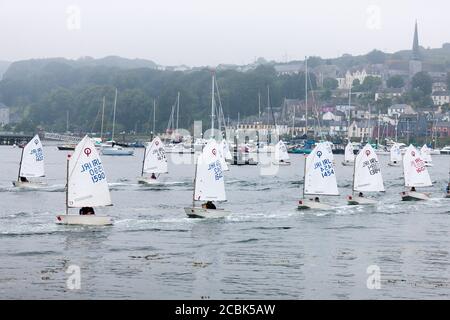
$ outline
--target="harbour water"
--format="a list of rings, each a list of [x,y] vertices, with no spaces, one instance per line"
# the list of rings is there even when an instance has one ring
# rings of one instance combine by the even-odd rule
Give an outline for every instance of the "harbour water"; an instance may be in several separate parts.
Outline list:
[[[231,166],[231,171],[225,173],[228,202],[221,205],[233,212],[227,219],[213,221],[186,218],[183,208],[192,203],[194,164],[178,164],[180,155],[169,155],[169,174],[163,177],[164,184],[157,187],[145,187],[137,184],[136,180],[140,173],[143,149],[137,149],[133,157],[102,157],[112,192],[114,206],[96,210],[114,217],[115,225],[111,227],[68,227],[55,224],[55,216],[65,211],[65,162],[68,152],[58,151],[55,145],[44,145],[48,186],[38,192],[13,189],[11,181],[16,179],[21,149],[5,146],[0,147],[0,298],[39,299],[349,299],[447,299],[450,295],[450,199],[443,199],[450,163],[450,156],[433,156],[434,167],[429,168],[434,186],[424,190],[433,194],[433,200],[419,203],[400,202],[400,193],[403,189],[402,167],[387,167],[388,156],[380,156],[387,193],[374,195],[380,201],[376,207],[348,207],[345,199],[351,192],[353,168],[341,166],[342,156],[336,156],[336,170],[341,196],[321,199],[336,205],[336,210],[329,212],[298,212],[295,207],[301,195],[304,157],[292,154],[292,166],[280,167],[276,175],[261,175],[261,166]],[[81,271],[81,288],[73,291],[67,287],[69,275],[66,271],[70,265],[79,266]],[[381,283],[379,290],[367,285],[369,266],[379,267]]]

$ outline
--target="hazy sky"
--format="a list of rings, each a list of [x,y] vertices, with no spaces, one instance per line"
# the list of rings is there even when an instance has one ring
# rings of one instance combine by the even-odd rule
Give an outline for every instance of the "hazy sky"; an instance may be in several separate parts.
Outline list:
[[[450,42],[450,1],[444,0],[311,0],[307,1],[295,0],[116,0],[0,0],[0,60],[13,60],[48,57],[61,57],[76,58],[83,56],[103,57],[109,55],[118,55],[130,58],[147,58],[164,65],[186,64],[193,66],[226,63],[246,64],[261,56],[279,61],[301,59],[306,55],[319,55],[323,57],[335,57],[345,53],[358,54],[366,53],[374,48],[390,52],[411,48],[414,22],[418,18],[421,45],[427,47],[439,47],[445,42]]]

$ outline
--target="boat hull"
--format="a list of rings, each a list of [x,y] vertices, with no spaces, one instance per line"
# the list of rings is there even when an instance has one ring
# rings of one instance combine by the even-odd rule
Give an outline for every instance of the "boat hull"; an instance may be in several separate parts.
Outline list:
[[[292,164],[289,162],[272,162],[273,165],[278,166],[289,166]]]
[[[26,182],[16,181],[12,181],[13,186],[19,188],[23,188],[36,189],[44,187],[48,186],[46,185],[48,184],[41,182]]]
[[[375,200],[357,196],[349,196],[348,199],[348,204],[351,205],[375,205],[378,203]]]
[[[134,150],[117,149],[111,148],[103,148],[101,151],[103,155],[112,156],[133,156],[134,154]]]
[[[139,184],[150,185],[155,185],[159,184],[159,181],[156,179],[154,179],[143,177],[139,178],[138,177],[138,182]]]
[[[57,219],[57,224],[68,225],[76,225],[97,226],[102,226],[113,225],[113,222],[111,218],[107,216],[85,215],[60,215],[56,217]]]
[[[388,166],[395,167],[400,167],[400,163],[399,162],[395,163],[391,162],[388,162]]]
[[[191,207],[187,208],[184,208],[185,212],[189,218],[216,218],[214,219],[220,218],[224,218],[231,214],[229,213],[231,212],[221,209],[206,209],[198,207]]]
[[[343,161],[342,164],[344,166],[354,166],[354,162],[349,162]]]
[[[422,193],[416,192],[403,192],[401,193],[402,199],[402,201],[425,201],[430,199],[430,198],[429,194]]]
[[[298,210],[316,210],[327,211],[332,210],[335,208],[333,206],[323,203],[317,202],[310,200],[300,200],[298,206]]]

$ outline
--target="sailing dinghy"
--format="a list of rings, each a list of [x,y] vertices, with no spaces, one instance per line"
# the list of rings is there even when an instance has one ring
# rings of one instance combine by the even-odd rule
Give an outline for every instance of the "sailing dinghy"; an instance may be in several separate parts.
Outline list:
[[[137,180],[141,184],[159,184],[158,178],[160,174],[168,173],[168,165],[164,145],[159,137],[155,137],[151,143],[145,147],[144,158],[142,168],[141,177]],[[152,174],[149,176],[144,174]]]
[[[353,180],[353,195],[348,197],[348,205],[373,205],[377,203],[375,200],[366,198],[363,196],[363,192],[385,192],[383,180],[381,172],[381,166],[379,162],[377,154],[370,144],[368,144],[357,154],[355,161]],[[356,191],[360,194],[355,195]]]
[[[355,157],[353,144],[350,142],[349,142],[346,147],[345,150],[344,160],[342,163],[343,166],[353,166],[355,161]]]
[[[282,140],[280,140],[275,147],[274,157],[275,159],[273,163],[274,165],[283,166],[288,166],[292,164],[288,161],[290,159],[288,153],[287,148],[285,144]]]
[[[417,192],[414,188],[421,187],[428,187],[432,186],[431,178],[430,178],[425,162],[421,157],[420,152],[411,144],[406,150],[403,160],[404,178],[405,187],[411,188],[411,191],[406,191],[401,193],[402,199],[404,201],[414,201],[429,200],[430,198],[429,194]]]
[[[196,206],[196,201],[202,201],[206,202],[211,201],[218,202],[222,202],[226,201],[224,178],[221,159],[218,150],[219,145],[217,144],[215,140],[211,139],[204,148],[197,160],[194,184],[193,202],[192,207],[183,208],[189,218],[223,218],[230,214],[230,212],[220,209],[211,209],[201,206]]]
[[[111,218],[107,216],[89,215],[69,215],[69,208],[84,208],[112,206],[110,194],[105,172],[97,150],[89,137],[86,136],[77,146],[72,156],[68,155],[67,166],[66,203],[66,214],[57,216],[57,223],[68,225],[94,225],[98,226],[107,225],[112,225],[113,223]]]
[[[425,163],[426,167],[433,167],[431,155],[431,151],[426,144],[421,148],[420,153],[422,159]]]
[[[390,151],[390,160],[388,164],[389,166],[396,167],[400,166],[400,162],[402,161],[402,153],[400,148],[400,144],[396,143],[394,143],[391,148]]]
[[[46,184],[40,181],[36,180],[32,181],[27,180],[30,178],[37,178],[45,176],[43,147],[38,135],[35,135],[32,140],[27,143],[22,150],[21,158],[17,180],[12,182],[15,187],[28,188],[36,188],[45,186]]]
[[[324,203],[320,203],[319,196],[339,196],[339,191],[337,185],[335,170],[333,163],[334,160],[331,148],[329,143],[324,142],[318,144],[312,152],[307,157],[305,161],[303,195],[303,199],[299,201],[298,208],[300,210],[314,209],[315,210],[331,210],[335,207]],[[315,199],[305,199],[305,195],[316,195]]]

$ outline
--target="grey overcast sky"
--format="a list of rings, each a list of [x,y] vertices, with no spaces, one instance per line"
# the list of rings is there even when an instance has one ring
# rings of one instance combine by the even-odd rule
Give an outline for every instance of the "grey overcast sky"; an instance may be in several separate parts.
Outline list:
[[[421,45],[425,47],[439,47],[446,42],[450,42],[450,0],[308,0],[159,0],[0,0],[0,60],[12,61],[31,58],[56,57],[78,58],[82,56],[102,57],[110,55],[117,55],[129,58],[146,58],[164,65],[216,65],[222,63],[246,64],[261,56],[279,61],[301,59],[306,55],[319,55],[323,57],[336,57],[345,53],[358,54],[366,53],[375,48],[390,52],[411,48],[414,23],[418,19]]]

